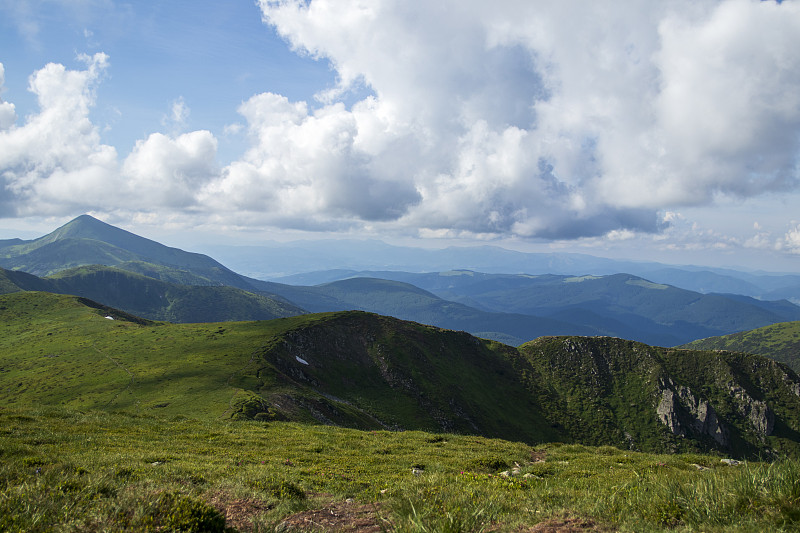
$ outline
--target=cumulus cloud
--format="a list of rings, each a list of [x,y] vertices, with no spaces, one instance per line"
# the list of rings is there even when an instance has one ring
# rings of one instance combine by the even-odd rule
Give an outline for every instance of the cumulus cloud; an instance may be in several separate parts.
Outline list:
[[[0,103],[0,212],[3,216],[64,215],[83,211],[120,209],[147,211],[162,208],[189,209],[197,205],[196,196],[210,180],[219,179],[220,171],[216,162],[217,141],[209,131],[197,131],[175,136],[155,133],[136,143],[128,157],[120,163],[116,149],[101,142],[100,133],[89,117],[96,100],[96,88],[109,64],[108,55],[98,53],[92,56],[78,56],[87,67],[83,70],[71,70],[60,64],[51,63],[34,73],[29,80],[29,90],[37,96],[40,111],[27,117],[24,124],[17,126],[13,104]],[[180,99],[176,105],[179,119],[185,115]],[[0,68],[0,89],[3,72]]]
[[[247,120],[252,146],[241,160],[234,162],[225,169],[222,179],[206,188],[207,201],[221,210],[231,203],[239,208],[263,213],[266,220],[284,225],[313,228],[355,220],[370,221],[397,218],[420,199],[412,181],[396,179],[397,169],[380,164],[380,154],[370,155],[359,142],[359,115],[346,110],[341,103],[325,106],[312,112],[305,103],[294,103],[282,96],[264,92],[251,98],[241,106],[239,111]]]
[[[570,238],[624,231],[657,232],[665,226],[659,211],[685,205],[709,204],[718,193],[746,196],[796,187],[800,108],[800,4],[740,0],[665,3],[600,1],[582,5],[547,2],[464,2],[413,3],[398,1],[260,0],[263,17],[298,51],[330,60],[339,77],[339,93],[363,82],[374,94],[349,110],[327,103],[322,113],[333,112],[342,127],[336,136],[322,137],[325,121],[304,119],[303,134],[328,145],[340,155],[343,141],[351,152],[336,160],[334,176],[351,175],[361,189],[397,161],[403,161],[403,175],[387,183],[417,189],[420,199],[384,210],[384,220],[400,216],[398,224],[434,232],[442,230],[479,234],[493,233],[550,238]],[[307,171],[295,182],[286,165],[278,164],[284,177],[271,179],[271,198],[304,190],[305,205],[330,209],[336,203],[324,190],[326,182],[309,180]],[[296,146],[290,135],[271,140],[271,154]],[[342,205],[344,213],[368,219],[365,209]],[[275,160],[262,150],[259,168],[264,172]],[[254,188],[259,182],[251,164],[246,181]],[[372,219],[384,208],[377,202]]]
[[[219,175],[216,160],[217,141],[209,131],[200,130],[172,137],[159,133],[152,134],[145,140],[138,141],[131,153],[123,163],[122,174],[126,180],[125,187],[129,192],[130,206],[145,210],[149,206],[169,207],[178,209],[192,207],[196,202],[195,198],[199,190]]]
[[[62,65],[50,63],[29,78],[29,90],[37,96],[40,112],[27,118],[22,126],[12,124],[0,132],[0,183],[4,192],[2,204],[4,213],[18,215],[67,213],[78,207],[102,204],[104,195],[114,188],[107,182],[116,167],[117,154],[113,147],[102,144],[97,130],[88,118],[89,110],[95,99],[94,88],[107,66],[109,57],[99,52],[93,56],[80,56],[87,68],[79,71],[68,70]]]

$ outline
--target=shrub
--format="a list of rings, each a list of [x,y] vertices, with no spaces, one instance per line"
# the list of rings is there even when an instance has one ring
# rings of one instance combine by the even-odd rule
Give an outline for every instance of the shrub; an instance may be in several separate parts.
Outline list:
[[[143,525],[148,528],[192,532],[206,532],[213,533],[225,531],[225,517],[218,511],[207,503],[179,493],[171,492],[164,492],[159,495],[150,511],[146,516]]]

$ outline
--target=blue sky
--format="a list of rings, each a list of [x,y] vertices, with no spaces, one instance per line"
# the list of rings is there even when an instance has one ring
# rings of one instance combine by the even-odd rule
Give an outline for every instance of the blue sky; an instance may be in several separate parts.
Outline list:
[[[133,231],[183,248],[199,242],[256,243],[260,240],[327,237],[378,238],[391,242],[437,246],[488,242],[522,250],[576,251],[612,257],[800,271],[800,53],[800,3],[751,0],[595,1],[576,4],[516,0],[423,2],[394,0],[228,1],[119,2],[114,0],[0,0],[0,237],[39,235],[84,212]]]

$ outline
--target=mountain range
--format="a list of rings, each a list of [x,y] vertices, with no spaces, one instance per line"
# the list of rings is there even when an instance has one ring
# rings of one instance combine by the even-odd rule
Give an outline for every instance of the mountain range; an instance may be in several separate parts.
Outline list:
[[[188,322],[263,319],[300,314],[357,309],[471,333],[515,346],[543,335],[606,335],[670,347],[706,337],[722,335],[787,321],[800,320],[800,308],[787,301],[765,301],[739,294],[707,294],[658,283],[630,274],[568,276],[549,274],[493,274],[462,270],[428,273],[384,271],[341,271],[326,274],[329,281],[313,285],[297,285],[260,280],[239,274],[207,256],[171,248],[83,215],[47,235],[30,241],[15,239],[0,242],[1,291],[42,290],[86,297],[149,319]],[[21,276],[23,271],[37,278]]]
[[[619,273],[627,273],[656,282],[702,293],[726,293],[739,294],[765,300],[788,299],[800,304],[800,275],[692,265],[669,265],[657,262],[616,260],[577,253],[526,253],[489,245],[449,247],[440,250],[390,245],[380,241],[364,241],[340,239],[323,241],[265,242],[257,246],[242,246],[201,244],[200,248],[238,272],[260,279],[293,284],[314,285],[351,276],[362,271],[444,272],[459,269],[496,274],[552,274],[568,276],[596,275],[601,276]]]

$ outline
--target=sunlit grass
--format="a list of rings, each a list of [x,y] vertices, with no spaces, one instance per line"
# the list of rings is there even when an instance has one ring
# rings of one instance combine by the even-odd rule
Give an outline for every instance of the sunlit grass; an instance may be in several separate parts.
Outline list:
[[[283,518],[298,511],[349,498],[378,505],[388,525],[398,531],[511,531],[556,516],[582,516],[624,531],[797,531],[800,525],[800,465],[795,461],[725,466],[714,456],[644,454],[603,447],[550,444],[533,448],[524,444],[469,436],[409,432],[363,431],[300,424],[216,421],[51,409],[44,410],[0,409],[0,531],[67,531],[148,530],[223,531],[222,515],[211,503],[238,499],[257,502],[249,529],[271,531]]]

